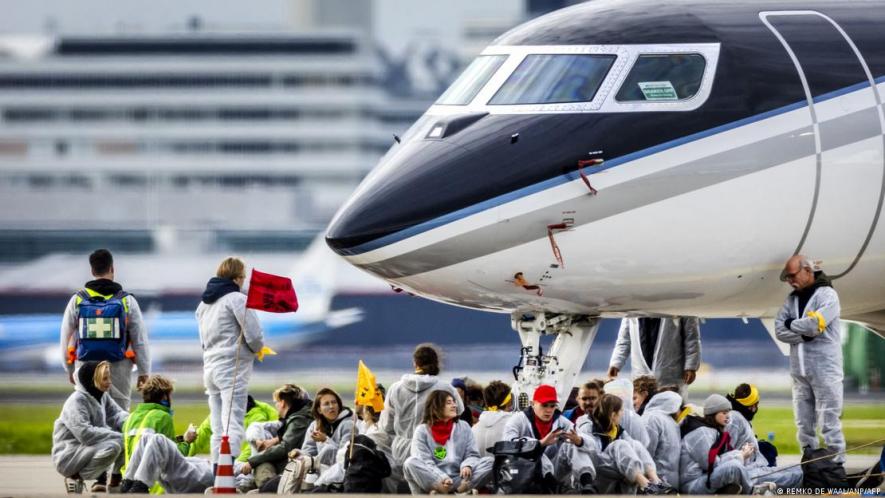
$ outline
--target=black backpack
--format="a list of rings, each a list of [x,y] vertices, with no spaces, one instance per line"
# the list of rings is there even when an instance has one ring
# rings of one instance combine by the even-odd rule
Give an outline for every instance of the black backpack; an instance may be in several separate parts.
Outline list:
[[[382,480],[391,475],[391,470],[388,460],[382,451],[378,449],[375,441],[365,435],[355,435],[352,454],[348,449],[348,456],[345,461],[344,493],[382,493]]]
[[[520,438],[509,441],[500,441],[495,443],[494,447],[486,450],[494,455],[494,469],[493,473],[495,493],[500,494],[547,494],[555,492],[555,484],[545,481],[542,470],[542,462],[543,448],[538,441],[533,439]]]
[[[836,451],[822,448],[818,449],[813,449],[806,447],[803,451],[802,464],[803,476],[803,487],[808,488],[819,488],[848,489],[848,484],[845,469],[841,463],[834,462],[832,458],[821,458],[832,455],[835,455]],[[813,460],[820,458],[822,459],[808,463],[809,460]]]

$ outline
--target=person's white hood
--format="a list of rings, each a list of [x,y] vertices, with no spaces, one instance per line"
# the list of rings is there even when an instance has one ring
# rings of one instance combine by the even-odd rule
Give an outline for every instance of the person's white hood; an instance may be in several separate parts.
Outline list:
[[[495,426],[508,418],[514,412],[498,411],[483,411],[480,415],[477,425],[484,428],[491,428]]]
[[[664,391],[654,395],[648,402],[643,413],[648,413],[658,411],[670,415],[678,413],[682,404],[682,399],[679,394],[671,391]]]
[[[604,384],[604,392],[607,394],[611,394],[619,397],[624,404],[623,409],[629,411],[635,411],[633,405],[633,385],[631,381],[626,379],[617,379]]]
[[[438,385],[439,379],[437,376],[420,374],[404,374],[401,379],[403,387],[412,392],[418,394]]]

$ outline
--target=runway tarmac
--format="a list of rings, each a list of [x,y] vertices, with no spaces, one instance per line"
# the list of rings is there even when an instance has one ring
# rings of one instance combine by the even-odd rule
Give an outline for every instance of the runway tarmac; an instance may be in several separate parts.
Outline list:
[[[42,496],[65,496],[63,479],[55,470],[52,465],[49,456],[0,456],[0,498],[9,497]],[[849,473],[858,471],[871,467],[879,458],[874,455],[849,455],[847,460],[846,469]],[[783,455],[779,457],[779,465],[791,465],[799,462],[799,455]]]

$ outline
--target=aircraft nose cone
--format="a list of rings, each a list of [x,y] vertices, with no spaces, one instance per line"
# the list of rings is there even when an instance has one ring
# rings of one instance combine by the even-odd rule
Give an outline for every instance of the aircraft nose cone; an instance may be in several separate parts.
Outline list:
[[[403,235],[403,231],[446,213],[450,211],[459,193],[459,183],[470,180],[450,174],[452,165],[467,160],[465,150],[459,146],[439,141],[422,141],[401,144],[400,149],[388,155],[364,181],[333,219],[326,233],[326,243],[337,253],[343,255],[359,254],[382,246]]]

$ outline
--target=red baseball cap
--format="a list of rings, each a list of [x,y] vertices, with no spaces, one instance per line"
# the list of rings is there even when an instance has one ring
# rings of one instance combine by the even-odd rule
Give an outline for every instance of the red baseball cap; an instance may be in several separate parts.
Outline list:
[[[558,404],[558,399],[556,391],[554,387],[550,385],[540,385],[534,392],[533,401],[541,403],[557,402]]]

